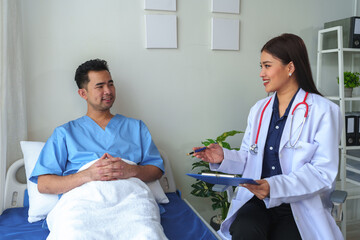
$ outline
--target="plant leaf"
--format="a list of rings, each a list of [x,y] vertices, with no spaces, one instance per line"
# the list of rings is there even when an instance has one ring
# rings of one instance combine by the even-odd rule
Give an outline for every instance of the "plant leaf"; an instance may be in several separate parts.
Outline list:
[[[237,135],[235,134],[244,133],[241,131],[234,130],[226,132],[225,132],[219,136],[217,137],[216,142],[221,142],[225,141],[227,137]]]
[[[192,189],[191,194],[198,197],[210,198],[212,202],[212,206],[213,210],[220,209],[222,214],[222,219],[224,220],[229,209],[230,204],[227,200],[227,192],[216,192],[212,190],[213,184],[206,183],[200,180],[196,180],[196,182],[191,185]],[[232,131],[225,132],[219,136],[215,139],[207,139],[201,143],[205,146],[207,146],[213,143],[218,143],[222,147],[229,149],[235,149],[239,150],[239,148],[231,148],[230,144],[225,141],[227,137],[237,135],[235,134],[243,133],[243,131],[232,130]],[[214,173],[210,169],[209,163],[199,160],[199,161],[192,163],[192,170],[196,168],[198,169],[198,174],[205,172],[209,172]],[[232,188],[235,189],[235,187]]]
[[[222,147],[230,150],[231,148],[230,144],[226,142],[222,142]]]

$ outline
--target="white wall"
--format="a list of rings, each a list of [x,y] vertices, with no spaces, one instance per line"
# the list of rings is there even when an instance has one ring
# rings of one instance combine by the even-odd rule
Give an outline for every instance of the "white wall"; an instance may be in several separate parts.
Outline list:
[[[63,1],[49,0],[23,0],[24,48],[29,140],[45,141],[56,126],[81,116],[86,113],[86,104],[77,94],[77,88],[73,79],[75,70],[80,63],[92,58],[102,58],[107,60],[117,88],[117,101],[113,108],[113,113],[120,113],[130,117],[142,119],[148,126],[158,147],[166,151],[170,158],[178,186],[184,197],[189,199],[207,219],[212,214],[210,204],[203,205],[203,200],[193,197],[189,194],[193,180],[184,175],[191,170],[192,159],[185,156],[193,146],[198,146],[203,139],[215,137],[221,133],[232,129],[245,130],[247,114],[251,106],[260,98],[266,96],[259,76],[259,61],[260,49],[267,40],[284,32],[289,32],[301,35],[308,47],[311,64],[315,74],[316,65],[317,31],[322,28],[324,22],[353,16],[353,1],[323,0],[309,0],[295,1],[241,0],[240,15],[226,14],[214,14],[210,12],[211,0],[177,0],[178,31],[178,49],[145,49],[144,15],[153,13],[174,14],[170,12],[144,11],[144,0],[67,0]],[[212,16],[240,19],[240,51],[210,51],[210,22]],[[240,145],[241,136],[231,141],[234,145]]]

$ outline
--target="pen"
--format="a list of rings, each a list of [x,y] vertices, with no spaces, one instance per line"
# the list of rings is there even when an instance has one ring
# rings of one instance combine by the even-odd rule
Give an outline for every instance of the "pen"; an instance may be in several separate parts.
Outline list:
[[[208,147],[202,147],[204,148],[197,149],[189,153],[187,153],[188,156],[198,152],[200,152],[206,149]]]

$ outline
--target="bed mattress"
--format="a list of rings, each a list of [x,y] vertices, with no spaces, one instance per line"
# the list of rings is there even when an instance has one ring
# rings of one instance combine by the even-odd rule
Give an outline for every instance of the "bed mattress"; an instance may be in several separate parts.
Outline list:
[[[217,240],[215,236],[177,193],[166,193],[167,196],[171,202],[162,205],[165,210],[165,212],[161,214],[161,223],[164,229],[165,235],[171,240],[188,240],[186,239],[193,240]],[[35,223],[30,223],[27,221],[28,207],[24,207],[20,208],[13,208],[5,210],[0,217],[0,240],[40,240],[45,239],[49,233],[47,229],[42,227],[44,221],[40,221]]]

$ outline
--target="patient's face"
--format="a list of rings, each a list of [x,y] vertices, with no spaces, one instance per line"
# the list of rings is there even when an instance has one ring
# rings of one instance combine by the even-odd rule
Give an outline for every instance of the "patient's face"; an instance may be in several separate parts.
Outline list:
[[[103,71],[91,71],[87,74],[90,80],[88,84],[86,89],[84,89],[84,96],[82,96],[88,103],[90,107],[97,111],[105,111],[109,110],[112,106],[115,100],[116,94],[114,83],[109,72],[105,70]]]

